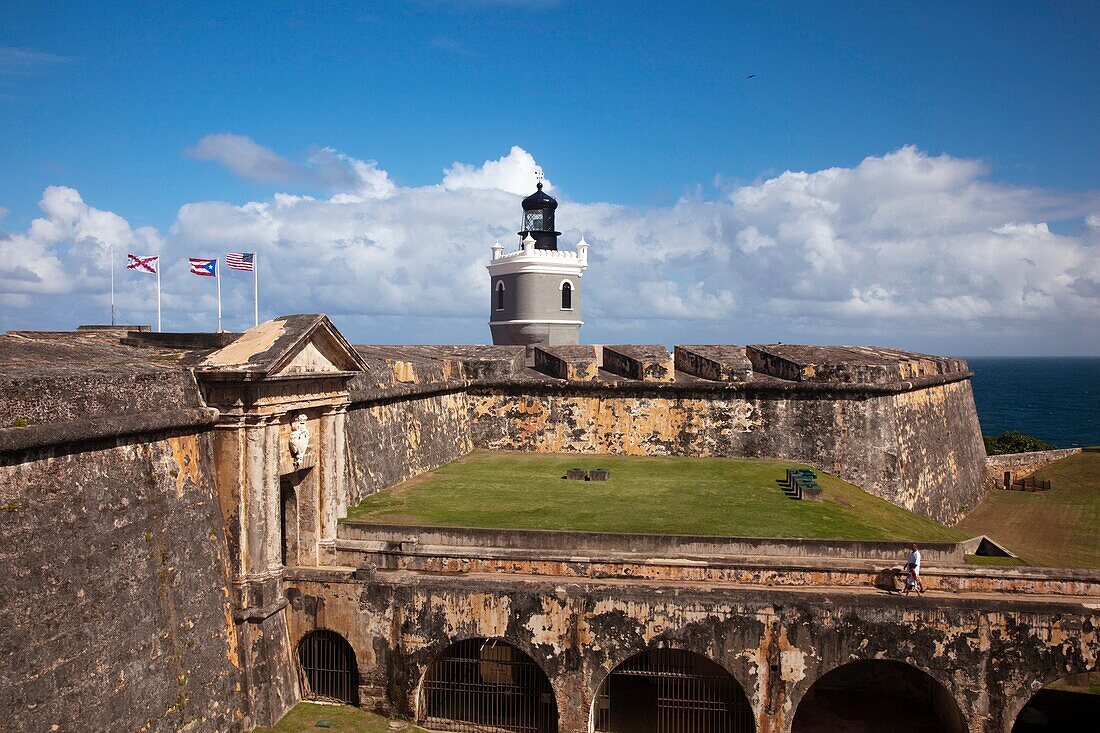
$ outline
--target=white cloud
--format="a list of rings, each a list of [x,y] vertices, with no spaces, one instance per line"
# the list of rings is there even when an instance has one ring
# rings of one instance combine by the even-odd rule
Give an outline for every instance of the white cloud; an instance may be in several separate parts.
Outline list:
[[[260,145],[247,136],[226,133],[204,135],[187,153],[190,157],[217,162],[238,175],[255,181],[280,183],[293,181],[299,177],[300,169],[272,150]]]
[[[1061,195],[991,182],[981,162],[924,154],[910,146],[848,168],[787,173],[735,190],[722,199],[684,198],[672,206],[642,209],[607,203],[578,203],[563,198],[557,216],[568,248],[583,234],[592,245],[583,291],[587,341],[730,342],[788,341],[878,343],[954,353],[1009,351],[1074,353],[1100,342],[1099,200],[1092,194]],[[242,204],[212,201],[182,205],[163,245],[167,263],[237,249],[259,251],[263,309],[268,313],[328,311],[356,341],[487,340],[488,285],[485,267],[494,240],[516,247],[520,197],[532,191],[536,161],[519,147],[479,167],[458,163],[447,169],[439,185],[399,187],[380,166],[325,148],[297,167],[337,190],[329,199],[286,194]],[[30,312],[42,304],[42,294],[87,292],[73,282],[81,268],[102,282],[80,247],[106,241],[160,244],[155,232],[132,228],[120,217],[88,207],[72,189],[47,189],[40,218],[24,234],[0,240],[0,253],[35,250],[34,267],[0,275],[6,310]],[[167,322],[178,328],[210,328],[213,289],[175,264],[165,279]],[[224,288],[229,327],[249,325],[251,283],[228,272]],[[68,311],[79,310],[80,294],[68,297]],[[1079,225],[1052,227],[1054,221],[1078,221]]]
[[[109,256],[113,249],[117,280],[121,281],[127,251],[149,255],[159,253],[162,242],[156,231],[148,227],[133,228],[121,216],[87,205],[76,190],[62,186],[49,186],[44,192],[39,204],[44,216],[33,220],[24,234],[0,235],[0,260],[10,264],[0,272],[0,300],[11,325],[45,328],[74,326],[73,319],[101,321],[109,314]],[[135,302],[130,293],[122,291],[117,303],[127,306]]]
[[[343,201],[359,201],[393,195],[396,189],[387,172],[380,169],[375,161],[364,161],[353,158],[330,148],[322,148],[307,156],[303,163],[295,163],[246,136],[228,133],[204,135],[196,145],[185,152],[189,157],[219,163],[241,177],[265,183],[291,183],[338,191]]]
[[[451,167],[445,170],[442,185],[446,190],[471,189],[495,189],[518,195],[526,195],[534,190],[537,172],[542,172],[531,154],[518,146],[513,146],[508,154],[495,161],[486,161],[478,168],[458,162],[453,163]],[[544,190],[552,191],[552,183],[548,180],[544,180]]]

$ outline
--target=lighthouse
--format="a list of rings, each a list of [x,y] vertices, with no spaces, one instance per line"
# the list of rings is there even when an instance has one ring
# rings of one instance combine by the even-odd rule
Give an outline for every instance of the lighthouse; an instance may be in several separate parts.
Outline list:
[[[491,302],[489,323],[494,345],[526,345],[529,354],[534,345],[574,345],[579,343],[579,332],[583,323],[581,315],[581,278],[587,267],[587,244],[582,237],[574,251],[558,250],[558,239],[561,233],[555,230],[555,215],[558,202],[544,191],[541,180],[535,192],[523,199],[519,249],[507,253],[499,241],[492,246],[492,259],[487,267],[490,277]]]

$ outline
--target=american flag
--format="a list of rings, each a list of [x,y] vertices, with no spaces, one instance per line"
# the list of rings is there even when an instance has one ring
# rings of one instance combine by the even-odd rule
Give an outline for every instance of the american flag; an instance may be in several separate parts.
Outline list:
[[[200,276],[209,277],[216,277],[216,271],[217,259],[189,258],[190,269],[190,273]]]
[[[235,270],[248,271],[254,271],[255,259],[255,253],[228,253],[226,256],[226,263],[228,267]]]
[[[139,256],[132,254],[128,254],[128,261],[127,268],[141,272],[156,274],[159,263],[159,256]]]

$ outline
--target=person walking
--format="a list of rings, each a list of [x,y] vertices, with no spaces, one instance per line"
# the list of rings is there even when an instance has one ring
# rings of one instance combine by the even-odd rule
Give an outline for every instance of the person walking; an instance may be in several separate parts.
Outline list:
[[[919,596],[925,591],[920,575],[921,554],[916,543],[910,545],[911,552],[905,565],[906,577],[904,594],[908,595],[911,590],[916,590]]]

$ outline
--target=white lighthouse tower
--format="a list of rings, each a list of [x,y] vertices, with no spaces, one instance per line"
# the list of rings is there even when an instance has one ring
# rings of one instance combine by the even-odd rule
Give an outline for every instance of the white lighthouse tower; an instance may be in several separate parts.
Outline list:
[[[573,252],[558,249],[559,232],[554,230],[557,201],[544,192],[541,180],[535,192],[522,201],[523,217],[520,250],[507,253],[498,241],[492,248],[492,262],[487,266],[490,276],[491,297],[490,326],[494,344],[527,346],[542,345],[574,345],[579,343],[579,331],[583,323],[581,315],[581,278],[587,267],[588,244],[582,238]]]

